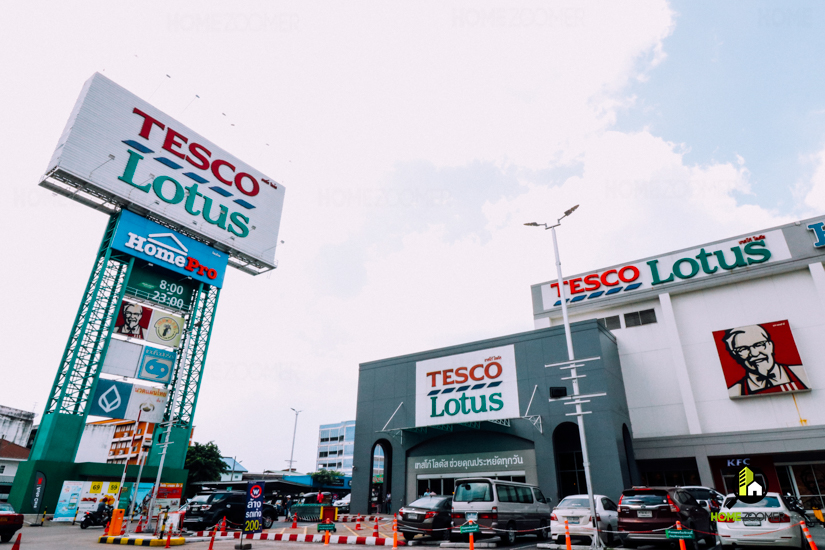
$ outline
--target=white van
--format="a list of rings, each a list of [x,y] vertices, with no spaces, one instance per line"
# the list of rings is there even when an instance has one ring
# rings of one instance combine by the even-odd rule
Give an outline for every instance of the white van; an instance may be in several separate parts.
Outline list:
[[[552,511],[548,500],[537,486],[491,478],[464,478],[456,480],[452,506],[452,519],[451,540],[458,540],[467,536],[460,533],[460,526],[472,519],[480,525],[480,534],[487,536],[500,536],[503,545],[510,545],[515,543],[517,531],[534,530],[541,540],[549,539]]]

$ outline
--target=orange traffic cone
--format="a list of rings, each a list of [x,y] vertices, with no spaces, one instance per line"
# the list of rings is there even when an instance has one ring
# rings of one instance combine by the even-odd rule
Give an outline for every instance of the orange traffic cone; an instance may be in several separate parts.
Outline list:
[[[20,545],[22,534],[23,533],[18,533],[17,539],[13,545],[11,550],[20,550]]]
[[[142,521],[143,523],[143,518],[142,513],[139,517],[139,521],[135,529],[134,534],[138,534],[143,532]]]
[[[356,524],[355,529],[356,531],[361,530],[361,526],[360,523],[361,519],[360,514],[359,514],[356,519]]]
[[[168,531],[166,543],[165,548],[171,548],[171,540],[172,530],[171,527]]]
[[[292,526],[293,529],[297,529],[298,528],[297,521],[297,513],[295,513],[294,516]]]
[[[375,520],[373,534],[372,536],[376,538],[378,538],[380,536],[379,532],[378,519],[376,516]]]
[[[212,532],[210,542],[210,544],[208,550],[213,550],[214,540],[215,542],[216,528],[218,526],[214,526]]]
[[[224,516],[222,520],[221,525],[220,531],[223,532],[227,531],[226,530],[226,517]]]

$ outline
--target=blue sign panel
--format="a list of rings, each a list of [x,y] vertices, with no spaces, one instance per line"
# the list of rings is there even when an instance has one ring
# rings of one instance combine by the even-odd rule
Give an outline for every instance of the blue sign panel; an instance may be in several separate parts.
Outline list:
[[[157,265],[216,287],[222,287],[229,255],[126,210],[122,210],[112,244],[113,248]]]
[[[170,382],[176,358],[176,352],[162,349],[145,346],[143,352],[139,365],[137,373],[137,378],[144,380],[165,384]]]
[[[258,533],[262,531],[263,509],[263,504],[265,481],[248,481],[246,500],[246,508],[243,529],[243,533]]]
[[[121,419],[126,418],[126,410],[132,394],[133,384],[100,378],[97,385],[95,393],[93,397],[89,415]]]

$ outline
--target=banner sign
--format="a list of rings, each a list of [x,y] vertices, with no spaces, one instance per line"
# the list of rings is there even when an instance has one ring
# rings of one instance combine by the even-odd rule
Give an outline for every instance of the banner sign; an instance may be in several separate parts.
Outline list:
[[[109,343],[102,367],[102,372],[119,376],[135,378],[138,367],[143,351],[144,345],[123,340],[112,338]]]
[[[416,362],[416,426],[426,426],[520,417],[514,345],[499,347]]]
[[[174,348],[179,347],[184,324],[183,318],[178,316],[153,309],[138,303],[123,300],[115,324],[114,334],[120,335]]]
[[[262,531],[264,489],[265,485],[265,481],[250,481],[247,486],[246,499],[246,509],[243,530],[244,533],[258,533]]]
[[[763,264],[786,260],[792,257],[782,230],[775,230],[719,243],[704,246],[696,249],[677,252],[647,260],[638,261],[568,278],[564,282],[570,304],[598,299],[632,291],[657,289],[663,292],[672,285],[757,267]],[[545,311],[561,306],[558,282],[540,284],[542,306]]]
[[[794,393],[811,391],[808,377],[795,343],[788,320],[747,326],[712,332],[724,374],[730,398],[735,399],[780,393]]]
[[[85,482],[79,481],[64,481],[62,487],[54,513],[53,521],[72,521],[79,512],[78,507]]]
[[[44,473],[37,471],[35,476],[36,480],[32,492],[31,505],[35,513],[40,513],[40,508],[43,501],[43,496],[46,489],[46,477]]]
[[[162,421],[165,406],[169,392],[169,389],[143,386],[112,380],[100,378],[93,397],[89,414],[95,416],[137,421],[139,412],[142,422],[157,423]]]
[[[172,372],[174,368],[176,357],[176,352],[146,346],[143,351],[136,377],[143,380],[165,384],[169,384],[171,380]]]
[[[78,517],[82,518],[83,514],[88,511],[93,511],[97,509],[97,505],[102,501],[110,505],[114,505],[120,486],[119,482],[99,481],[88,481],[83,483],[83,487],[77,509]]]
[[[47,169],[47,174],[73,187],[86,189],[124,207],[135,205],[179,229],[197,234],[209,244],[219,244],[234,255],[258,265],[273,268],[285,190],[281,185],[97,72],[84,85]]]
[[[213,248],[127,210],[122,210],[112,242],[113,248],[169,270],[213,286],[222,287],[228,260],[228,255]],[[179,294],[168,292],[169,305],[182,310],[183,288]],[[153,301],[161,301],[159,293]]]

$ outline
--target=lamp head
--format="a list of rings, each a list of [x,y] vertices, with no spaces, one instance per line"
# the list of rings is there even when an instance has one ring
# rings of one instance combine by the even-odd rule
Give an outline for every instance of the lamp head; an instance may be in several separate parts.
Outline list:
[[[568,216],[574,212],[579,206],[580,205],[575,205],[575,206],[564,212],[564,216]]]
[[[539,226],[539,224],[535,222],[529,222],[531,223],[526,223],[523,225],[528,226]]]

